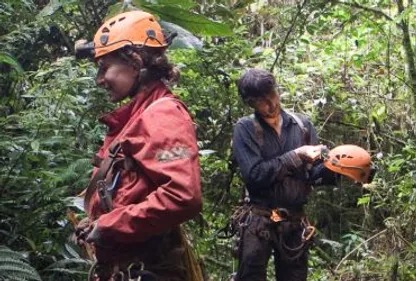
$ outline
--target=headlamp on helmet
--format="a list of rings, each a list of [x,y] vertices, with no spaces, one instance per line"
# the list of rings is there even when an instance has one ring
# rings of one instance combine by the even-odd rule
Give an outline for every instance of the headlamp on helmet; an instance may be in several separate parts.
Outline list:
[[[176,32],[167,35],[162,31],[161,27],[153,15],[142,11],[130,11],[118,15],[108,20],[99,28],[94,37],[94,41],[88,43],[84,40],[77,41],[75,45],[76,58],[98,58],[105,55],[128,46],[134,46],[134,48],[148,47],[155,48],[165,48],[169,46],[177,35]]]

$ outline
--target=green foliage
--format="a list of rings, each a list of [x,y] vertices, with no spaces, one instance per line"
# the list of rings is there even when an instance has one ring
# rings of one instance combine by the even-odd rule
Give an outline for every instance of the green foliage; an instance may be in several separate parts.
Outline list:
[[[9,65],[15,70],[21,74],[23,71],[23,70],[18,61],[12,56],[8,54],[3,52],[4,53],[0,53],[0,63],[7,64]]]
[[[25,259],[23,255],[17,252],[13,251],[6,247],[0,247],[0,280],[14,280],[18,281],[23,280],[31,280],[42,281],[39,275],[34,268],[29,265]]]
[[[179,25],[203,37],[203,50],[172,50],[168,57],[181,69],[181,82],[173,90],[186,102],[196,121],[204,198],[204,211],[200,219],[187,224],[191,239],[212,280],[225,280],[237,266],[230,254],[231,244],[229,240],[220,240],[215,233],[224,225],[239,199],[242,182],[232,161],[230,146],[233,124],[242,116],[251,111],[239,101],[235,83],[246,67],[272,68],[281,88],[281,98],[283,107],[311,115],[322,142],[332,147],[342,143],[355,143],[369,150],[379,168],[375,181],[364,188],[358,187],[344,179],[335,187],[316,187],[307,207],[310,216],[319,230],[320,246],[311,250],[309,280],[416,280],[415,257],[416,165],[414,94],[408,74],[411,65],[405,58],[402,23],[407,21],[414,42],[414,9],[407,7],[399,14],[394,2],[356,1],[345,2],[306,1],[297,6],[295,2],[226,1],[196,2],[187,0],[133,1],[138,7],[155,13],[162,19]],[[76,208],[80,204],[72,202],[75,195],[85,187],[92,169],[88,160],[101,143],[104,130],[97,122],[98,115],[113,108],[103,97],[105,93],[97,88],[94,81],[96,68],[89,62],[77,62],[71,57],[74,41],[82,37],[91,38],[105,16],[129,7],[115,1],[19,1],[5,0],[0,5],[0,70],[0,125],[2,132],[0,139],[0,243],[14,250],[0,249],[0,280],[6,270],[12,270],[20,280],[83,280],[89,264],[81,258],[76,247],[67,240],[73,230],[65,218],[66,208]]]

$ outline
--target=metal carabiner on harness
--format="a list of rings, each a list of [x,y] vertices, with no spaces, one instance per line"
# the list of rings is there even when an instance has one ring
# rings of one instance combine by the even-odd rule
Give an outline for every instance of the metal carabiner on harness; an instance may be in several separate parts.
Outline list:
[[[97,181],[97,191],[100,199],[101,205],[102,210],[106,213],[110,212],[113,208],[112,196],[118,185],[121,173],[121,171],[118,171],[115,176],[110,186],[107,184],[106,180],[101,180]]]
[[[302,240],[305,241],[309,241],[314,235],[316,231],[316,228],[313,226],[311,224],[307,218],[305,217],[303,217],[301,223],[301,224],[303,227],[302,236]]]
[[[101,207],[104,212],[107,213],[111,211],[113,207],[112,202],[112,196],[108,190],[107,184],[105,180],[101,180],[97,181],[97,191],[100,198]]]
[[[142,275],[140,273],[136,279],[133,278],[132,271],[136,266],[137,268],[137,264],[133,263],[128,266],[127,270],[129,281],[141,281],[141,279]],[[144,270],[145,266],[146,265],[142,262],[139,262],[138,271],[141,272]]]
[[[249,211],[243,216],[244,220],[245,221],[241,221],[238,223],[240,227],[248,227],[246,226],[250,225],[252,218],[252,214],[251,210]]]

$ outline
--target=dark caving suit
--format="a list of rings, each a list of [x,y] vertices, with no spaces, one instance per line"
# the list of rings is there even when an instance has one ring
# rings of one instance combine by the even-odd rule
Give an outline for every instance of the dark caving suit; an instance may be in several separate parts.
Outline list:
[[[324,167],[321,161],[316,162],[312,165],[305,163],[293,150],[304,145],[314,145],[318,143],[316,132],[313,126],[305,116],[290,114],[281,109],[282,128],[280,136],[263,120],[258,115],[243,117],[236,123],[233,139],[233,152],[249,194],[250,202],[244,206],[234,218],[239,232],[238,258],[239,264],[236,280],[241,281],[266,281],[267,262],[273,252],[275,260],[276,280],[283,281],[301,281],[307,279],[307,254],[309,239],[308,235],[312,236],[312,228],[305,216],[303,207],[307,202],[307,197],[312,189],[312,184],[335,184],[336,180],[335,174]],[[271,217],[273,209],[277,210],[278,216],[276,220],[284,219],[280,222],[272,222]]]

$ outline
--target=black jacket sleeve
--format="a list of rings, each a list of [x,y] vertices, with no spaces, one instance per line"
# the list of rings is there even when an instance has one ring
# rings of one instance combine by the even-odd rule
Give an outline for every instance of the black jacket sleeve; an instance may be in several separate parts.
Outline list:
[[[233,137],[233,145],[232,145],[234,157],[238,164],[244,180],[247,185],[254,186],[257,188],[268,188],[278,181],[291,174],[291,171],[300,167],[304,163],[294,151],[290,151],[272,159],[266,161],[261,154],[261,148],[258,139],[257,139],[253,122],[248,118],[246,119],[241,119],[235,126]]]
[[[314,185],[335,185],[338,177],[337,174],[328,169],[323,165],[323,161],[321,160],[317,160],[309,171],[309,175],[308,179],[309,183],[313,184]],[[316,131],[314,127],[308,119],[307,127],[310,134],[311,143],[309,144],[314,145],[320,144],[319,143]]]

